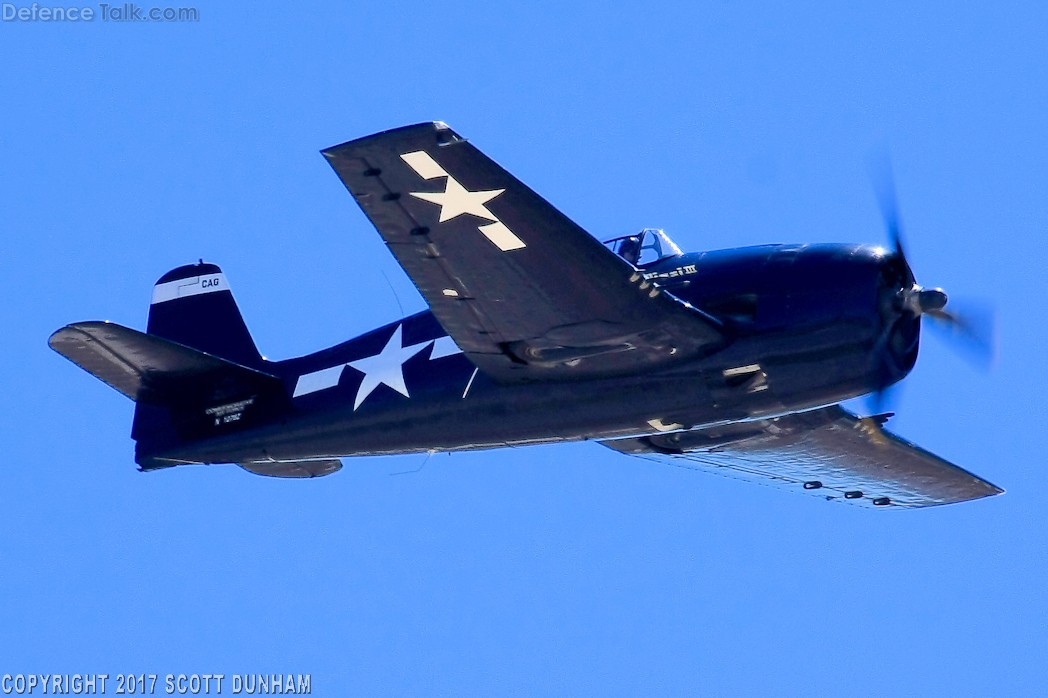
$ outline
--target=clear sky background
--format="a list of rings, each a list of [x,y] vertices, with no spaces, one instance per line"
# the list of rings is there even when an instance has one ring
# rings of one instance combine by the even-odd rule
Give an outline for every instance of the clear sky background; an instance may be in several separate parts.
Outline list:
[[[1045,3],[800,3],[650,2],[620,10],[602,3],[199,3],[200,22],[182,24],[0,23],[0,210],[2,219],[4,465],[0,469],[0,672],[311,673],[317,695],[621,695],[766,694],[1043,695],[1048,677],[1048,549],[1046,479],[1044,261],[1048,255],[1048,7]],[[599,238],[661,225],[687,250],[804,241],[887,241],[869,174],[869,155],[887,146],[892,154],[911,261],[921,282],[997,307],[1001,351],[995,372],[980,374],[931,331],[895,405],[892,429],[1009,490],[1000,498],[924,511],[870,511],[632,459],[587,443],[437,456],[405,457],[350,459],[334,477],[305,482],[259,478],[227,465],[140,474],[133,463],[130,402],[48,349],[47,336],[67,322],[102,318],[143,329],[153,281],[169,269],[202,258],[222,265],[260,349],[274,359],[306,354],[426,306],[317,150],[377,131],[433,118],[444,120]]]

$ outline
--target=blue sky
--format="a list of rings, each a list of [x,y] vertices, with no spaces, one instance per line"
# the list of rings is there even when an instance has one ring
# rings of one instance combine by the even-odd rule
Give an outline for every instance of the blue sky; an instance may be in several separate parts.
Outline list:
[[[196,24],[0,23],[0,154],[6,379],[0,396],[8,453],[0,475],[3,509],[0,542],[0,672],[311,673],[317,695],[550,695],[894,693],[930,695],[1040,694],[1048,676],[1048,521],[1042,496],[1045,479],[1043,261],[1048,255],[1048,52],[1048,10],[1043,3],[1003,3],[980,9],[953,3],[653,3],[617,10],[600,3],[317,3],[304,6],[201,3]],[[932,331],[925,334],[920,362],[899,393],[892,429],[1009,490],[993,500],[917,512],[867,511],[640,461],[586,443],[433,457],[404,457],[352,459],[334,476],[309,483],[271,480],[219,465],[140,475],[133,464],[129,402],[47,349],[46,337],[66,322],[104,318],[143,329],[151,284],[170,268],[202,258],[222,265],[260,348],[271,358],[292,357],[351,337],[425,305],[317,150],[376,131],[435,118],[450,124],[599,238],[662,225],[684,249],[723,248],[770,241],[886,241],[869,174],[870,153],[891,150],[908,248],[919,281],[997,307],[1001,353],[993,373],[976,372]]]

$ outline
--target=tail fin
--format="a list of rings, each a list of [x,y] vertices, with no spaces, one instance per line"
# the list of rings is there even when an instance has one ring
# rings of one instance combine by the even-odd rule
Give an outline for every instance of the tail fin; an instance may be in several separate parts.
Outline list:
[[[231,292],[230,286],[220,268],[213,264],[201,263],[179,267],[162,276],[154,287],[146,333],[167,339],[250,368],[261,368],[263,360],[248,330]]]
[[[49,342],[53,349],[136,402],[131,438],[136,440],[136,460],[144,470],[169,466],[178,462],[164,456],[192,442],[261,424],[281,413],[287,407],[289,395],[282,377],[272,374],[273,365],[263,359],[256,348],[219,267],[202,263],[173,269],[155,283],[146,334],[116,324],[99,322],[78,322],[54,332]]]

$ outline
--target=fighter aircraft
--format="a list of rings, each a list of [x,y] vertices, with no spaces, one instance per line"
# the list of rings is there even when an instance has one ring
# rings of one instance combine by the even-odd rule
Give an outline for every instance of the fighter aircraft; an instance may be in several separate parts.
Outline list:
[[[279,361],[265,360],[252,340],[220,267],[203,261],[171,270],[155,284],[145,333],[108,322],[74,322],[51,335],[50,347],[136,402],[132,431],[136,461],[144,472],[186,464],[234,463],[257,475],[309,478],[333,473],[347,456],[438,452],[589,440],[616,451],[778,485],[833,500],[886,508],[940,505],[1000,494],[999,488],[883,429],[886,413],[860,418],[837,403],[866,394],[878,395],[911,372],[917,358],[922,318],[953,320],[944,291],[917,285],[893,224],[894,250],[859,244],[781,244],[685,254],[658,228],[601,243],[442,122],[399,127],[321,151],[427,302],[430,308],[311,355]]]

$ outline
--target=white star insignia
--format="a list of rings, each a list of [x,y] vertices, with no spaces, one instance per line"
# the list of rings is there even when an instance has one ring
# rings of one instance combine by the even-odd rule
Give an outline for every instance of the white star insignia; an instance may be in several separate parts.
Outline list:
[[[444,192],[411,192],[412,196],[440,206],[439,222],[445,222],[463,214],[470,214],[493,222],[487,225],[478,226],[478,230],[503,252],[522,249],[528,246],[485,207],[487,203],[504,192],[505,189],[477,191],[468,191],[424,150],[403,153],[400,158],[421,177],[428,180],[444,177],[446,179]]]
[[[354,405],[354,410],[381,384],[385,384],[406,397],[410,397],[403,374],[403,364],[433,342],[432,340],[406,347],[402,347],[402,324],[398,326],[379,354],[349,362],[348,365],[365,375],[357,392]]]
[[[488,202],[502,193],[505,189],[478,191],[470,191],[466,189],[453,177],[447,176],[444,192],[411,192],[412,196],[441,206],[439,222],[444,222],[464,214],[469,214],[492,221],[499,220],[485,207]]]

